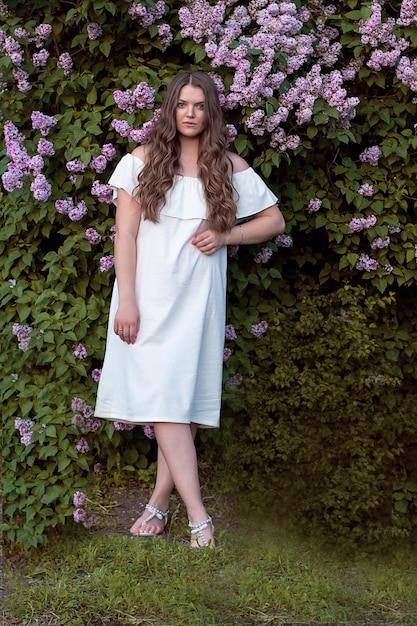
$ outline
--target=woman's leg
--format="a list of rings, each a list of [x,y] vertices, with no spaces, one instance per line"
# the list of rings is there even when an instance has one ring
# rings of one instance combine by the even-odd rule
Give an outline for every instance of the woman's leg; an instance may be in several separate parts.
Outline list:
[[[174,485],[170,472],[164,457],[158,446],[157,461],[157,472],[154,490],[148,503],[160,511],[166,512],[169,507],[169,501]],[[133,535],[137,535],[140,532],[155,534],[159,534],[164,530],[165,524],[165,519],[160,520],[155,516],[149,522],[144,523],[145,519],[149,517],[152,513],[146,508],[141,516],[134,523],[130,530]]]
[[[171,478],[186,507],[189,521],[193,524],[199,524],[207,520],[208,516],[202,501],[198,472],[197,457],[194,441],[195,431],[195,425],[189,426],[185,424],[169,423],[157,423],[154,427],[157,441],[170,473]],[[210,524],[203,531],[207,541],[214,545],[213,534]],[[199,545],[199,539],[196,533],[192,538],[191,543],[193,547]]]
[[[157,472],[154,490],[148,503],[159,510],[165,512],[168,510],[170,497],[174,487],[174,482],[161,448],[158,445],[157,460]],[[159,534],[164,530],[165,520],[159,520],[156,516],[145,524],[144,521],[151,513],[148,509],[145,509],[141,516],[135,521],[130,530],[131,534],[136,535],[140,532],[155,534]],[[190,427],[192,437],[194,441],[197,429],[197,425],[193,424]]]

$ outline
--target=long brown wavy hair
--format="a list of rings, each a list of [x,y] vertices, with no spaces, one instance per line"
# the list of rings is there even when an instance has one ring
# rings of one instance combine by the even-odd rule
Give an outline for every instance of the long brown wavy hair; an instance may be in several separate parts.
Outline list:
[[[231,181],[232,165],[227,153],[228,137],[222,109],[220,105],[216,86],[212,79],[203,72],[182,71],[174,77],[169,86],[162,104],[159,118],[155,123],[148,140],[149,149],[147,153],[146,163],[138,177],[138,186],[135,192],[135,196],[141,206],[143,217],[155,223],[159,222],[159,214],[169,190],[173,185],[175,176],[180,172],[180,159],[181,153],[176,124],[176,109],[178,104],[180,91],[186,84],[201,88],[205,94],[204,117],[204,129],[199,138],[198,177],[201,180],[207,205],[207,217],[212,228],[220,232],[228,232],[235,224],[237,210]]]

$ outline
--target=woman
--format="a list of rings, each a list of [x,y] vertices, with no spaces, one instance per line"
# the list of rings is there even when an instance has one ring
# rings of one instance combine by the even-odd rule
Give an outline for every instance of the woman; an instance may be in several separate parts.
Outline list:
[[[263,242],[284,231],[285,224],[274,195],[243,159],[227,150],[228,138],[215,84],[207,74],[200,72],[181,72],[171,81],[148,143],[122,158],[109,182],[117,197],[115,252],[116,281],[111,305],[106,354],[99,386],[95,415],[102,418],[139,424],[153,424],[158,447],[158,463],[155,489],[143,513],[130,529],[132,535],[151,536],[163,533],[167,520],[170,495],[175,486],[186,507],[191,531],[191,547],[214,546],[213,526],[202,502],[194,438],[198,427],[214,428],[219,426],[225,315],[227,246]],[[249,217],[253,218],[241,225],[235,221]]]

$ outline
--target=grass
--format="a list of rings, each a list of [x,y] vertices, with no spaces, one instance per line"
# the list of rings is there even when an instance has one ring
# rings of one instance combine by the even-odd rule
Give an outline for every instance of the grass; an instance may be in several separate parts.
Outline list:
[[[417,558],[406,546],[394,547],[382,553],[347,555],[334,548],[326,549],[315,541],[300,538],[295,532],[278,528],[276,522],[258,518],[240,519],[239,525],[219,519],[216,550],[190,550],[183,533],[184,520],[176,516],[168,541],[160,538],[148,541],[115,534],[86,534],[77,529],[76,533],[51,540],[47,547],[24,557],[11,554],[6,570],[7,597],[5,603],[6,617],[23,623],[56,626],[90,626],[98,624],[156,626],[197,626],[270,625],[307,623],[326,624],[373,624],[395,626],[416,626],[417,619]]]

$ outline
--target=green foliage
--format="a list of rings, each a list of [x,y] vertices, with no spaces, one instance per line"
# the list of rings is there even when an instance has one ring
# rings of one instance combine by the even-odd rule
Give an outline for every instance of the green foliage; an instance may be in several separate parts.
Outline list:
[[[400,314],[405,302],[392,296],[367,295],[365,288],[345,287],[326,295],[301,293],[290,306],[279,303],[267,317],[273,321],[264,337],[259,338],[256,346],[244,340],[248,310],[239,309],[240,322],[236,324],[237,340],[230,342],[233,352],[226,369],[234,372],[236,367],[244,377],[240,387],[230,387],[225,395],[227,403],[227,440],[224,446],[227,474],[234,484],[244,484],[262,500],[274,493],[280,506],[284,503],[292,508],[304,524],[325,525],[334,535],[345,537],[348,541],[381,539],[385,534],[403,534],[415,530],[417,519],[417,440],[415,428],[415,386],[417,327],[415,319]],[[252,310],[253,298],[248,297],[246,307]],[[397,318],[403,318],[400,330]]]
[[[366,65],[373,48],[362,42],[357,21],[369,17],[370,7],[355,0],[346,0],[326,22],[340,31],[340,66],[363,59],[357,75],[350,83],[350,94],[361,98],[354,119],[342,123],[337,109],[318,99],[310,123],[298,126],[293,115],[286,130],[297,129],[301,141],[293,153],[270,147],[267,136],[249,135],[247,122],[253,108],[229,111],[229,121],[237,127],[234,149],[257,168],[278,195],[293,245],[284,249],[274,242],[266,244],[274,253],[269,263],[254,263],[257,246],[238,253],[229,263],[229,322],[238,328],[238,338],[225,370],[223,454],[230,464],[257,492],[276,488],[304,517],[344,535],[376,537],[386,528],[417,532],[417,450],[414,421],[417,342],[415,325],[417,218],[416,102],[411,91],[400,82],[392,66],[376,72]],[[115,105],[113,91],[132,89],[143,80],[155,90],[157,106],[168,80],[181,68],[212,70],[203,44],[181,37],[178,18],[179,2],[167,1],[164,18],[174,33],[173,43],[163,54],[155,23],[146,30],[128,16],[129,3],[81,0],[74,4],[33,1],[30,16],[24,0],[13,0],[2,18],[6,35],[23,26],[31,34],[41,22],[53,26],[47,48],[52,53],[44,69],[32,65],[33,42],[20,40],[32,89],[19,92],[9,56],[0,57],[0,69],[7,88],[2,121],[12,121],[25,136],[25,147],[32,157],[42,133],[31,128],[31,111],[40,111],[58,120],[48,137],[54,144],[55,154],[44,158],[52,193],[48,201],[35,200],[29,189],[32,178],[12,193],[1,194],[3,223],[0,236],[2,328],[3,465],[6,539],[28,548],[45,542],[48,531],[72,518],[72,493],[87,488],[92,469],[98,462],[111,480],[145,467],[151,459],[150,445],[139,430],[118,433],[110,423],[87,435],[90,450],[83,455],[74,449],[82,433],[72,423],[71,401],[76,396],[92,407],[96,386],[90,375],[103,359],[112,273],[100,272],[100,258],[111,254],[114,208],[90,193],[97,176],[89,165],[105,143],[114,143],[118,158],[135,145],[117,135],[111,121],[121,118],[136,129],[152,117],[147,109],[124,114]],[[68,197],[87,203],[87,216],[75,222],[55,210],[54,201]],[[22,352],[12,331],[13,323],[32,327],[29,350]],[[15,418],[34,421],[32,442],[27,446],[20,443]],[[378,144],[383,154],[375,166],[359,159],[363,150]],[[75,66],[68,75],[55,67],[58,56],[70,51]],[[350,220],[376,216],[375,226],[351,233]],[[64,163],[78,158],[87,168],[71,180]],[[379,264],[369,272],[356,269],[362,254],[370,254]],[[269,323],[267,335],[256,340],[249,329],[264,319]],[[414,28],[404,28],[411,58],[417,46]],[[278,93],[261,104],[269,117],[276,112]],[[103,31],[99,39],[89,39],[86,27],[94,21]],[[94,227],[103,240],[93,247],[84,233]],[[232,83],[231,69],[215,68],[228,86]],[[372,241],[389,236],[390,246],[373,250]],[[73,354],[79,343],[86,347],[87,358],[78,360]],[[365,182],[374,186],[372,197],[357,192]],[[384,17],[399,13],[400,2],[391,2]],[[0,171],[5,171],[9,160],[3,147],[0,152]],[[243,385],[235,388],[229,378],[241,373]],[[259,63],[259,51],[251,50],[251,65]],[[310,25],[321,10],[312,3]],[[320,200],[321,209],[311,211],[311,200]],[[107,181],[111,168],[110,164],[99,181]],[[280,90],[292,86],[291,77]]]

